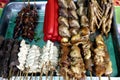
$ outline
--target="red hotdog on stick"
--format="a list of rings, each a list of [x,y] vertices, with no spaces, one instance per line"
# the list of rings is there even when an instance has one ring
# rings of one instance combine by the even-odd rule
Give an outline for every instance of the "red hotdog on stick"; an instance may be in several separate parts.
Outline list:
[[[43,27],[44,31],[43,29],[44,35],[44,41],[51,40],[54,42],[55,41],[60,41],[60,35],[58,33],[58,9],[59,9],[58,5],[58,1],[56,0],[48,0],[47,4],[46,5],[45,15],[44,24],[44,29]]]
[[[52,35],[53,35],[54,27],[54,21],[55,15],[54,11],[55,9],[55,5],[54,0],[48,0],[48,4],[47,2],[48,6],[47,18],[48,20],[47,25],[47,29],[46,33]]]
[[[52,38],[52,41],[57,41],[58,33],[58,1],[56,0],[54,0],[55,4],[54,12],[55,16],[54,19],[54,30]]]
[[[54,29],[54,15],[55,17],[54,12],[54,0],[48,0],[47,4],[46,5],[45,13],[44,24],[43,33],[44,31],[44,41],[50,40],[52,37]]]
[[[48,18],[47,20],[48,14],[48,2],[46,5],[45,11],[44,24],[43,29],[44,37],[44,41],[48,41],[47,40],[46,34],[47,36],[46,32],[47,30],[47,26]]]

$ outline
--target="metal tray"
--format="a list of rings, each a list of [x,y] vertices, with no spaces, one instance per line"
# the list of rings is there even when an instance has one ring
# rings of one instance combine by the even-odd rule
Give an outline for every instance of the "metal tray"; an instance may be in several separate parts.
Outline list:
[[[0,23],[0,35],[2,35],[6,38],[13,38],[12,35],[13,35],[13,31],[15,24],[14,22],[18,12],[22,9],[23,6],[24,8],[24,2],[12,2],[10,3],[4,8]],[[110,33],[108,37],[109,38],[104,38],[106,44],[109,52],[112,63],[113,71],[114,72],[110,75],[113,77],[120,77],[120,72],[119,74],[120,70],[119,68],[120,66],[120,58],[119,60],[120,54],[120,43],[118,39],[118,33],[115,19],[115,15],[114,17],[113,20],[112,28]],[[36,2],[36,6],[39,14],[39,21],[38,21],[39,23],[35,31],[36,33],[36,35],[34,39],[31,43],[31,44],[35,44],[41,47],[46,43],[43,40],[43,27],[44,17],[45,9],[46,1],[42,1],[40,2]],[[34,5],[34,2],[30,2],[31,5]],[[29,40],[28,42],[30,43]],[[26,3],[27,5],[27,2]]]

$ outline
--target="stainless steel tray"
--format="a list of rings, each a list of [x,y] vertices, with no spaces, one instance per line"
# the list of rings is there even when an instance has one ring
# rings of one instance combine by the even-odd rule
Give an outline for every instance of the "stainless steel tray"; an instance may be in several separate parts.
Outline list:
[[[9,29],[15,25],[15,23],[14,22],[18,12],[25,6],[24,3],[24,2],[12,2],[10,3],[4,8],[0,23],[0,35],[2,35],[7,38],[12,38],[13,31],[12,30],[14,29]],[[105,39],[105,43],[107,44],[110,55],[111,61],[112,59],[113,68],[113,72],[111,76],[116,77],[120,76],[120,72],[119,74],[120,70],[119,68],[120,66],[120,47],[118,37],[118,33],[116,24],[115,20],[115,16],[114,15],[113,21],[112,28],[110,33],[108,39]],[[42,32],[43,31],[43,27],[44,17],[45,9],[46,1],[42,1],[40,2],[36,2],[36,6],[38,11],[40,11],[39,15],[40,17],[38,27],[39,25],[39,29],[38,30]],[[41,39],[37,42],[34,42],[32,43],[40,46],[44,45],[43,36],[43,32],[41,35]],[[30,2],[31,5],[34,5],[34,2]],[[25,3],[26,5],[27,3],[27,2]]]

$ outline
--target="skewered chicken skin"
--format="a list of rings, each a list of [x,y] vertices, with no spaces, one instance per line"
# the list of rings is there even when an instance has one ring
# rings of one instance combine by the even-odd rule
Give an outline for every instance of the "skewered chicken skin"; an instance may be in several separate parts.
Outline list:
[[[80,28],[80,26],[78,20],[72,19],[73,20],[69,20],[69,23],[70,27],[76,28]]]
[[[68,0],[58,0],[58,5],[62,8],[68,8],[67,1]]]
[[[62,25],[63,25],[69,28],[69,26],[67,18],[63,17],[64,16],[59,16],[58,21],[59,24]]]
[[[62,16],[66,18],[68,17],[68,11],[69,10],[65,9],[60,8],[59,11],[59,16]]]
[[[68,14],[69,18],[76,19],[77,21],[78,17],[77,14],[75,10],[72,10],[68,12]]]
[[[68,6],[69,9],[76,10],[77,8],[73,0],[67,0]]]
[[[68,27],[67,27],[63,25],[59,26],[59,35],[63,37],[71,37]]]

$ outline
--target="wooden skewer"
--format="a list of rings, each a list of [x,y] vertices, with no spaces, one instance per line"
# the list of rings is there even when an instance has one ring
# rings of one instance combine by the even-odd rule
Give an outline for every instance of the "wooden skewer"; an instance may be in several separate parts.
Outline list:
[[[14,75],[14,70],[12,70],[12,74],[10,80],[12,80],[12,78]]]
[[[52,66],[50,69],[51,74],[50,75],[50,80],[53,80],[53,74],[55,69],[53,67],[49,61],[49,65],[48,66]],[[48,67],[48,68],[49,68],[50,67]]]
[[[50,80],[53,80],[53,75],[54,71],[53,70],[51,71]]]
[[[46,80],[48,80],[48,70],[46,73]]]
[[[40,72],[40,80],[42,80],[43,71],[44,65],[43,63],[43,65]]]
[[[37,74],[35,71],[35,80],[38,80],[36,79],[37,77],[36,73]]]
[[[36,8],[36,1],[34,0],[34,8]]]
[[[4,75],[2,73],[2,80],[3,80]]]
[[[16,76],[15,76],[14,80],[16,80],[16,79],[18,76],[20,71],[18,71]]]
[[[23,0],[24,4],[25,6],[25,0]]]
[[[73,77],[72,80],[75,80],[75,77]]]
[[[60,80],[60,75],[58,75],[58,80]]]
[[[65,80],[68,80],[67,71],[65,74]]]
[[[92,72],[90,71],[89,70],[90,74],[90,80],[92,80]]]
[[[28,0],[28,4],[30,4],[30,0]]]
[[[22,74],[22,80],[24,80],[26,77],[26,75],[24,71]]]
[[[28,5],[30,10],[30,0],[28,0]]]
[[[101,76],[99,76],[99,80],[101,80]]]
[[[108,80],[111,80],[110,75],[108,75]]]
[[[46,78],[46,80],[48,80],[48,78],[49,66],[51,66],[51,63],[50,60],[47,66]]]
[[[20,72],[20,80],[21,80],[21,76],[22,74],[20,70]]]
[[[32,73],[29,80],[32,80],[33,74],[34,73]]]
[[[28,80],[28,70],[27,70],[25,79]]]
[[[11,66],[9,73],[8,80],[10,80],[10,79],[12,72],[12,68]]]

